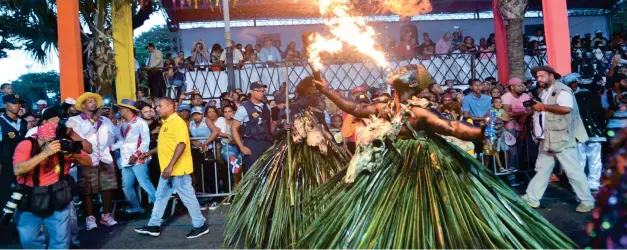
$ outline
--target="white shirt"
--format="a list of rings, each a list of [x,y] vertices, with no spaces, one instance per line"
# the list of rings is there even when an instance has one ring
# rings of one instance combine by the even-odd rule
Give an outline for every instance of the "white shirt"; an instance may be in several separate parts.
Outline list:
[[[220,129],[221,132],[227,134],[227,135],[231,135],[230,127],[227,122],[227,121],[224,117],[220,117],[216,120],[215,125],[216,127]],[[229,139],[227,138],[222,138],[221,142],[226,145],[229,141]]]
[[[123,123],[119,126],[120,132],[118,138],[118,144],[120,144],[121,165],[123,167],[132,166],[128,164],[130,158],[135,152],[140,151],[141,153],[145,153],[149,151],[150,137],[150,133],[147,122],[145,120],[135,117],[131,122],[127,122]]]
[[[233,49],[233,63],[235,64],[239,63],[244,60],[242,53],[239,49]],[[221,55],[220,57],[220,61],[225,61],[226,59],[226,50],[224,50]]]
[[[92,160],[94,166],[98,166],[102,162],[106,164],[113,164],[113,158],[110,152],[110,146],[113,145],[115,137],[115,127],[109,119],[101,116],[99,119],[100,121],[94,124],[91,123],[90,119],[79,115],[68,118],[68,127],[70,127],[80,136],[92,144],[93,153],[89,155]]]
[[[33,135],[37,133],[39,127],[37,126],[38,127],[34,127],[27,131],[26,136],[25,134],[25,138],[31,137]]]
[[[543,112],[534,112],[533,118],[534,126],[534,133],[537,139],[544,139],[544,133],[543,129],[546,123],[546,112],[542,111]],[[557,105],[566,107],[573,108],[574,96],[566,91],[561,91],[557,97]],[[543,103],[547,103],[547,101],[553,90],[553,85],[543,92],[542,92],[540,97]],[[540,116],[542,116],[542,120],[540,123]]]

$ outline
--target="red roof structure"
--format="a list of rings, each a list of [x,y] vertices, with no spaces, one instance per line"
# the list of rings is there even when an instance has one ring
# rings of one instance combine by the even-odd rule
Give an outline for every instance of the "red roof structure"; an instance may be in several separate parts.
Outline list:
[[[242,20],[279,18],[316,18],[320,16],[317,4],[318,0],[239,0],[235,5],[230,7],[230,16],[231,20]],[[187,22],[218,21],[223,20],[223,15],[219,7],[209,1],[199,0],[162,0],[162,5],[166,9],[172,24]],[[492,0],[431,0],[433,11],[430,13],[452,13],[467,12],[492,11]],[[567,0],[568,9],[610,9],[619,0]],[[389,14],[391,13],[378,13],[372,8],[370,2],[373,0],[355,0],[363,2],[361,11],[364,15]],[[529,0],[528,10],[542,10],[542,0]]]

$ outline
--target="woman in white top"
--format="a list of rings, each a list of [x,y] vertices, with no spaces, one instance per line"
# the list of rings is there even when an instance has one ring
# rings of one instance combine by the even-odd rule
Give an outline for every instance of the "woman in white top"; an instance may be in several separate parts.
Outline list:
[[[222,138],[222,147],[220,152],[222,157],[228,165],[232,173],[239,173],[239,168],[242,163],[242,155],[238,147],[232,142],[231,138],[231,126],[234,121],[234,116],[235,110],[231,105],[222,107],[222,111],[223,117],[219,117],[215,123],[216,127],[221,130],[218,136]],[[234,183],[238,184],[240,175],[234,175]]]

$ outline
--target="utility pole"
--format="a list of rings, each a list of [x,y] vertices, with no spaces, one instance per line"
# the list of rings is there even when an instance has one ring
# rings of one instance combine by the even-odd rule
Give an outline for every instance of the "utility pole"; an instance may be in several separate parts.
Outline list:
[[[225,28],[226,50],[226,64],[228,83],[228,90],[231,91],[235,90],[234,72],[233,57],[233,47],[231,39],[230,26],[229,2],[230,0],[222,0],[223,4],[223,13]]]

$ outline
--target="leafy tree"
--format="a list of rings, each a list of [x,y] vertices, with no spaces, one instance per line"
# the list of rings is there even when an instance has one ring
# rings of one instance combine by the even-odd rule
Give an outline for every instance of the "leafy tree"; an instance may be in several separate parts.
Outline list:
[[[161,26],[156,26],[145,32],[141,34],[136,38],[134,39],[135,57],[140,65],[144,65],[149,55],[149,51],[145,48],[148,43],[154,43],[156,48],[162,51],[164,55],[169,52],[174,53],[177,51],[178,45],[176,34],[169,31],[166,25],[159,25]]]
[[[50,72],[36,73],[29,73],[22,75],[16,80],[12,82],[14,89],[14,93],[20,94],[30,105],[40,99],[46,100],[50,103],[60,103],[60,80],[59,73],[54,71],[48,71]]]

